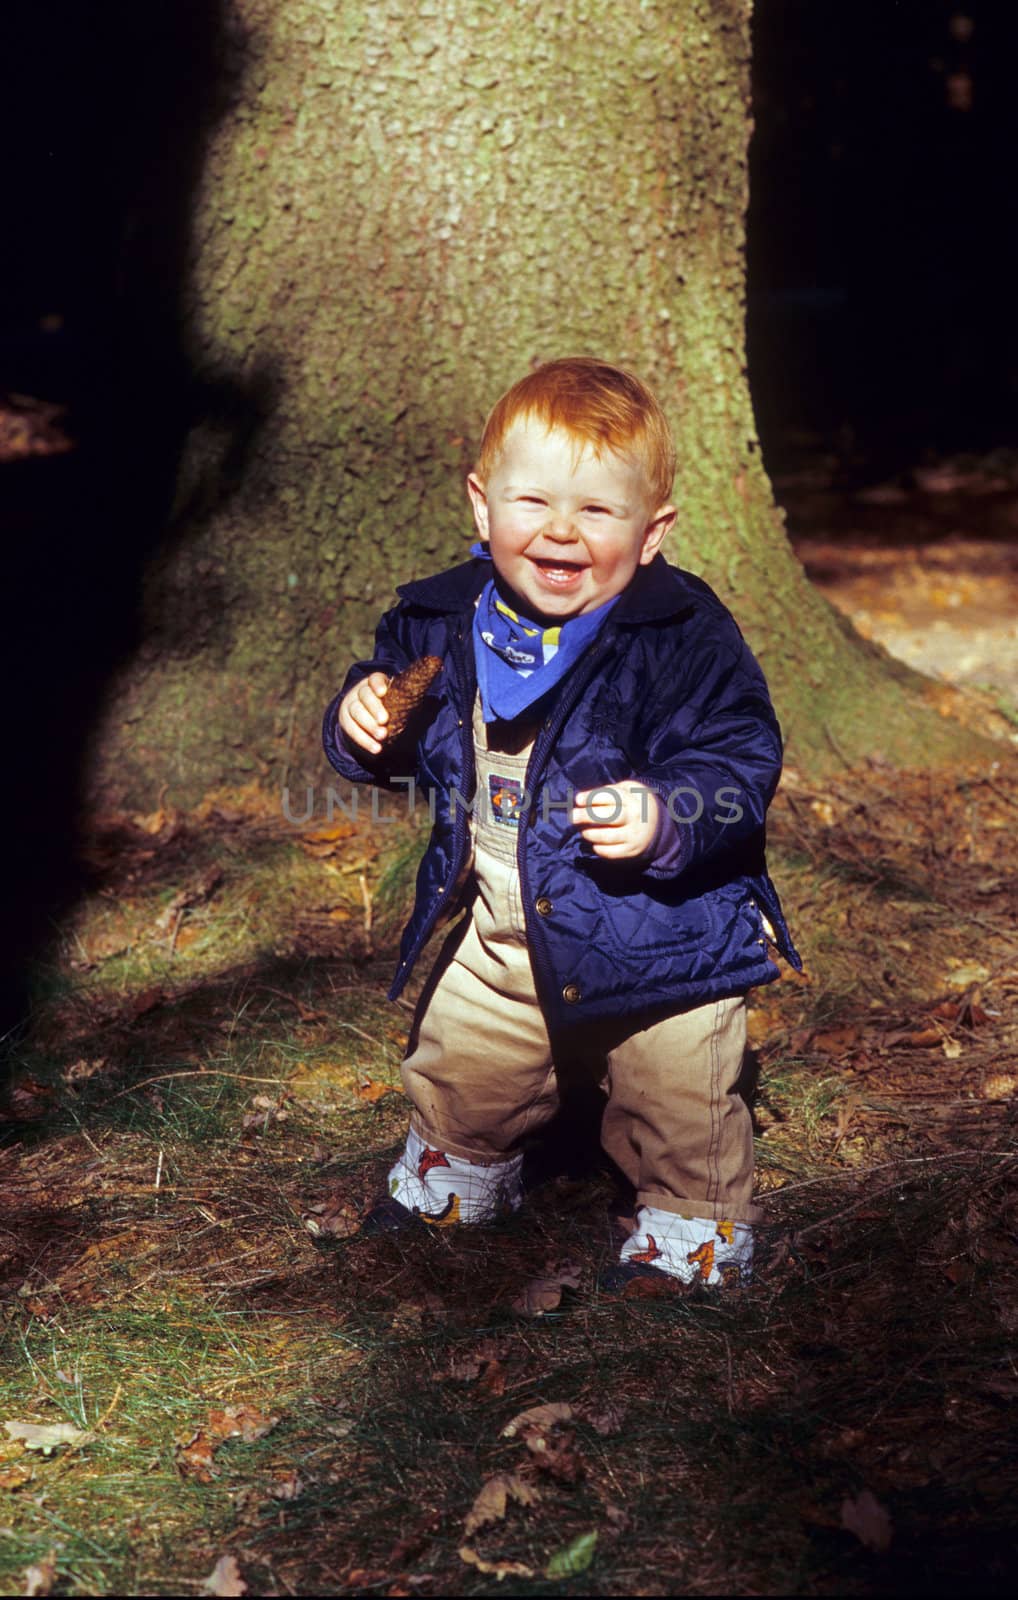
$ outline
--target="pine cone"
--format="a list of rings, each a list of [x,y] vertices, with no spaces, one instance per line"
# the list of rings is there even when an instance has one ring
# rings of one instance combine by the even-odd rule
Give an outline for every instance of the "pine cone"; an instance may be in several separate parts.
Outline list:
[[[404,732],[411,718],[422,703],[432,683],[444,664],[440,657],[429,655],[412,662],[410,666],[390,680],[389,686],[384,698],[384,704],[388,714],[387,739],[394,739]]]

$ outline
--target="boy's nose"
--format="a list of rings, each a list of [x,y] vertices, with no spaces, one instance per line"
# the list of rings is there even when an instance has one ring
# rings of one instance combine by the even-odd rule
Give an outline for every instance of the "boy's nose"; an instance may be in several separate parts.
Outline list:
[[[575,528],[570,517],[565,512],[553,512],[550,516],[544,530],[546,535],[557,542],[573,542],[577,536]]]

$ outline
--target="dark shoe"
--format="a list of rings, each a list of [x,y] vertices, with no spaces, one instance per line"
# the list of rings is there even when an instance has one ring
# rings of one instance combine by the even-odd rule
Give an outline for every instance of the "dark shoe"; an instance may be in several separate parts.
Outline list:
[[[362,1236],[367,1235],[389,1234],[409,1230],[419,1230],[423,1225],[420,1216],[394,1198],[388,1197],[382,1199],[369,1209],[362,1222],[359,1231]]]
[[[681,1280],[649,1264],[630,1261],[613,1262],[602,1269],[598,1276],[598,1289],[603,1296],[613,1297],[657,1296],[678,1292],[685,1287]]]

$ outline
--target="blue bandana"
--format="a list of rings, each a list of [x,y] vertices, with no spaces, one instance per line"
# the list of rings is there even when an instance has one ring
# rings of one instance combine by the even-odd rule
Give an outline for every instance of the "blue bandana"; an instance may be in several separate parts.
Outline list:
[[[510,608],[498,595],[492,578],[483,588],[476,608],[473,623],[477,677],[484,722],[512,719],[555,686],[568,672],[602,626],[619,596],[614,596],[598,608],[547,628]],[[470,553],[491,559],[485,544],[474,545]]]

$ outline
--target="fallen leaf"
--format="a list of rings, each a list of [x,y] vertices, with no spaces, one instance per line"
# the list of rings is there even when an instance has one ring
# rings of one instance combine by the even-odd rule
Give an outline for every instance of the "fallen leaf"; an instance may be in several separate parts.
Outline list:
[[[309,1206],[301,1215],[302,1226],[316,1237],[329,1237],[342,1238],[351,1237],[359,1231],[362,1221],[355,1207],[342,1200],[332,1199]]]
[[[182,1477],[201,1483],[211,1483],[217,1474],[214,1462],[216,1442],[210,1439],[202,1430],[198,1430],[187,1440],[179,1444],[175,1452],[175,1462]]]
[[[33,1474],[31,1469],[16,1462],[12,1462],[0,1467],[0,1490],[15,1491],[21,1488],[32,1479]]]
[[[860,1040],[860,1031],[853,1026],[844,1028],[815,1032],[812,1036],[812,1046],[826,1054],[841,1055],[856,1047]]]
[[[569,1261],[547,1267],[545,1274],[530,1281],[512,1303],[512,1310],[522,1316],[539,1316],[558,1308],[564,1288],[577,1288],[580,1282],[581,1270],[578,1265]]]
[[[220,1557],[212,1572],[202,1585],[203,1592],[213,1596],[224,1597],[237,1597],[245,1595],[249,1589],[242,1577],[235,1557],[227,1554]]]
[[[288,1119],[289,1113],[285,1108],[286,1101],[292,1097],[289,1093],[284,1093],[277,1098],[259,1094],[253,1097],[251,1103],[253,1109],[244,1115],[242,1123],[243,1132],[248,1132],[257,1127],[265,1131],[275,1122],[280,1124]]]
[[[48,1114],[54,1099],[54,1091],[49,1087],[30,1077],[24,1077],[11,1087],[7,1099],[7,1106],[0,1114],[0,1121],[33,1121],[42,1119]]]
[[[459,1549],[458,1554],[462,1561],[475,1567],[483,1574],[494,1576],[499,1582],[508,1577],[531,1578],[535,1576],[534,1570],[519,1562],[507,1561],[489,1562],[480,1557],[478,1553],[465,1545]]]
[[[523,1440],[531,1454],[535,1468],[563,1483],[574,1484],[582,1480],[586,1474],[585,1463],[575,1449],[575,1434],[572,1430],[549,1438],[545,1430],[530,1427],[523,1434]]]
[[[277,1472],[269,1492],[273,1498],[283,1501],[291,1501],[296,1499],[303,1493],[304,1483],[294,1468],[287,1471]]]
[[[992,1073],[984,1079],[981,1089],[981,1093],[984,1098],[992,1100],[1004,1100],[1012,1098],[1018,1089],[1018,1077],[1008,1073]]]
[[[511,1438],[527,1429],[546,1429],[571,1420],[574,1414],[572,1406],[564,1402],[549,1402],[525,1410],[517,1415],[502,1429],[501,1437]]]
[[[504,1517],[509,1499],[525,1507],[533,1506],[540,1498],[540,1491],[536,1486],[515,1473],[501,1473],[489,1478],[482,1486],[465,1520],[464,1533],[469,1538],[480,1529]]]
[[[276,1425],[279,1419],[277,1415],[268,1415],[245,1402],[222,1409],[215,1409],[210,1412],[207,1427],[213,1437],[222,1440],[238,1436],[245,1442],[252,1442],[264,1436]]]
[[[947,1278],[956,1285],[968,1285],[974,1277],[975,1268],[972,1262],[961,1257],[947,1263],[942,1269]]]
[[[94,1433],[81,1430],[67,1423],[48,1424],[42,1425],[12,1420],[3,1425],[11,1438],[20,1441],[27,1450],[40,1450],[47,1455],[54,1449],[63,1445],[76,1447],[92,1441],[95,1437]]]
[[[482,1359],[476,1356],[471,1356],[452,1361],[446,1369],[434,1375],[442,1380],[450,1380],[456,1382],[469,1383],[478,1378],[484,1365]]]
[[[912,1031],[904,1029],[892,1031],[883,1036],[882,1043],[887,1046],[903,1046],[919,1048],[939,1044],[944,1035],[937,1027],[930,1027],[916,1031]]]
[[[550,1579],[571,1576],[587,1570],[592,1562],[598,1538],[598,1530],[591,1530],[578,1536],[551,1557],[545,1569],[545,1577]]]
[[[501,1362],[493,1358],[487,1365],[479,1381],[478,1388],[494,1396],[499,1396],[504,1393],[506,1385],[506,1372]]]
[[[969,963],[958,967],[946,975],[945,981],[948,987],[954,989],[964,989],[976,984],[986,983],[991,975],[989,969],[980,963]]]
[[[600,1437],[610,1437],[620,1433],[625,1414],[622,1408],[610,1402],[597,1406],[589,1405],[578,1408],[578,1414]]]
[[[389,1084],[374,1080],[364,1079],[358,1085],[356,1091],[358,1098],[369,1103],[376,1102],[388,1094],[399,1094],[403,1092],[400,1086]]]
[[[888,1512],[868,1489],[863,1489],[857,1497],[844,1499],[841,1509],[841,1526],[855,1535],[864,1546],[877,1552],[884,1552],[889,1548],[893,1535],[892,1521]]]
[[[26,1570],[24,1576],[25,1587],[23,1592],[27,1596],[44,1596],[50,1594],[57,1576],[56,1559],[56,1552],[51,1550],[40,1562],[30,1565]]]
[[[943,1053],[947,1059],[952,1060],[958,1059],[962,1053],[962,1045],[956,1040],[951,1038],[945,1037],[942,1043],[942,1047]]]
[[[107,1066],[106,1058],[87,1059],[81,1058],[64,1069],[61,1079],[67,1084],[74,1084],[85,1081],[104,1071]]]

